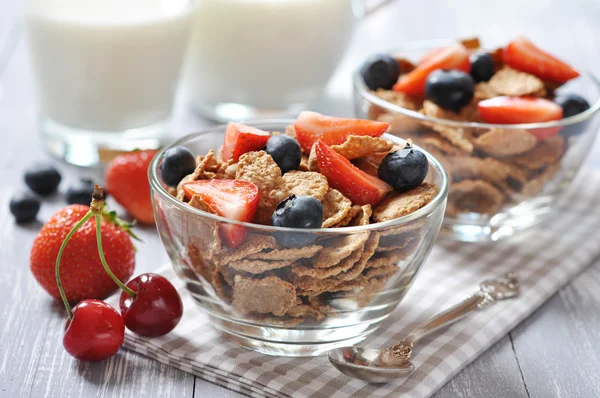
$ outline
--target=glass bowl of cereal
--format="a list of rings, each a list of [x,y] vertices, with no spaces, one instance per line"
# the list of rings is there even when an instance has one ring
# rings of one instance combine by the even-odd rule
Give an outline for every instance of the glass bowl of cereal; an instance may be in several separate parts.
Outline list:
[[[447,207],[441,235],[464,241],[479,242],[503,239],[543,221],[576,176],[594,143],[600,121],[600,81],[592,73],[578,70],[537,47],[523,36],[496,50],[481,49],[478,38],[458,42],[447,40],[414,43],[385,54],[375,55],[364,62],[354,75],[354,106],[357,117],[391,123],[390,133],[410,140],[425,149],[441,162],[451,179]]]
[[[442,223],[448,189],[448,179],[440,163],[427,152],[399,138],[383,133],[390,127],[380,122],[329,117],[305,111],[295,120],[275,120],[215,127],[183,138],[161,151],[152,161],[149,172],[157,228],[176,272],[193,298],[208,315],[213,325],[231,339],[248,348],[272,355],[311,356],[324,354],[333,348],[359,342],[373,332],[401,301],[431,250]],[[384,180],[377,178],[378,170],[372,170],[372,158],[380,160]]]

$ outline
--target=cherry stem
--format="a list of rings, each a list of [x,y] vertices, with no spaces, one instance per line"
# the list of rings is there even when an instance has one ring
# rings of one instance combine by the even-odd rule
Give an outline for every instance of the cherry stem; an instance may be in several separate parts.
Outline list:
[[[96,222],[96,234],[98,251],[100,258],[102,264],[106,272],[115,283],[124,291],[131,297],[135,297],[136,293],[131,289],[121,282],[117,276],[113,273],[108,264],[105,258],[102,245],[101,230],[102,214],[95,214]]]
[[[57,256],[55,266],[55,275],[58,288],[60,295],[66,309],[69,320],[73,319],[72,309],[64,291],[60,275],[60,264],[64,250],[74,234],[83,226],[83,224],[93,217],[96,219],[96,233],[98,250],[102,265],[107,273],[115,283],[131,297],[135,297],[136,293],[121,282],[112,272],[106,261],[102,247],[101,232],[101,225],[103,214],[104,204],[105,206],[103,188],[96,185],[92,196],[92,200],[89,211],[76,223],[66,236],[62,243]]]
[[[96,184],[92,197],[91,208],[90,212],[95,216],[96,224],[96,233],[97,247],[101,262],[106,272],[113,281],[127,294],[132,297],[136,297],[136,292],[131,289],[121,282],[121,281],[111,270],[105,258],[102,244],[101,225],[103,217],[103,211],[105,203],[103,189]]]
[[[56,260],[55,271],[55,275],[60,295],[67,311],[68,318],[72,320],[73,318],[72,311],[70,305],[63,288],[60,276],[60,262],[64,251],[68,243],[77,230],[79,230],[83,224],[91,218],[94,215],[90,210],[81,220],[77,222],[67,235],[63,241],[58,253]]]

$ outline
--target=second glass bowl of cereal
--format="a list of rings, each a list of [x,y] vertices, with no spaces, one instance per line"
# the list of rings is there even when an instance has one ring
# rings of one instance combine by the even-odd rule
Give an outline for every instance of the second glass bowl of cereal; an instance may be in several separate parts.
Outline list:
[[[520,124],[495,124],[472,121],[477,98],[459,112],[448,111],[423,98],[415,99],[391,90],[369,90],[361,74],[362,65],[353,75],[355,113],[357,117],[389,122],[391,126],[390,133],[413,141],[433,154],[447,170],[451,180],[447,209],[440,235],[459,240],[475,242],[500,240],[539,223],[552,211],[554,204],[568,188],[582,166],[594,142],[600,123],[600,80],[590,72],[579,70],[581,76],[552,91],[553,95],[574,93],[586,99],[591,107],[581,113],[556,121]],[[457,43],[449,40],[412,43],[387,52],[395,58],[417,62],[438,49]],[[493,84],[510,84],[517,81],[516,87],[507,85],[506,89],[519,91],[519,84],[524,84],[526,89],[535,90],[536,79],[507,69]],[[482,92],[490,84],[475,85],[475,97]],[[466,41],[466,46],[478,45],[477,41]],[[401,62],[401,68],[411,68],[410,63]]]
[[[149,171],[157,227],[177,274],[186,282],[186,287],[195,301],[206,311],[215,327],[243,346],[272,355],[307,356],[324,354],[333,348],[359,342],[376,329],[401,301],[431,250],[442,222],[448,188],[447,176],[438,161],[426,153],[430,164],[428,176],[421,187],[407,196],[406,205],[412,206],[407,215],[395,219],[379,213],[382,222],[369,223],[370,210],[356,206],[349,211],[347,200],[327,186],[321,193],[325,219],[341,219],[355,211],[349,226],[337,228],[307,229],[303,230],[233,221],[205,211],[177,199],[164,183],[159,170],[167,147],[154,158]],[[225,127],[221,126],[180,139],[170,147],[183,146],[195,154],[205,154],[223,144]],[[245,239],[241,245],[233,249],[228,248],[218,231],[244,230]],[[284,131],[294,120],[277,120],[249,124],[265,131]],[[309,243],[299,248],[285,248],[278,243],[286,235]],[[384,138],[403,145],[402,140],[385,134]],[[274,184],[283,188],[287,181],[279,180]],[[256,160],[248,166],[263,164]],[[258,158],[265,158],[262,153],[256,152]],[[414,207],[420,199],[422,205]]]

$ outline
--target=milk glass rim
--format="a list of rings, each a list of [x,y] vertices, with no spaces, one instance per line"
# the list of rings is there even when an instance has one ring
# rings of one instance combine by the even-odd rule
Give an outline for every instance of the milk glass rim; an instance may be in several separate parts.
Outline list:
[[[147,18],[148,19],[143,18],[134,22],[130,21],[119,21],[118,19],[113,21],[78,21],[74,19],[62,19],[59,17],[53,16],[49,16],[39,12],[32,7],[34,3],[48,0],[24,0],[20,3],[21,9],[21,14],[26,17],[42,18],[46,20],[58,20],[62,23],[74,26],[84,25],[88,27],[91,26],[101,27],[107,25],[114,27],[130,26],[133,22],[135,25],[154,24],[158,22],[162,23],[171,20],[175,20],[191,14],[195,12],[201,0],[186,0],[182,7],[178,12],[170,14],[166,14],[159,17]],[[27,23],[27,18],[24,19]]]

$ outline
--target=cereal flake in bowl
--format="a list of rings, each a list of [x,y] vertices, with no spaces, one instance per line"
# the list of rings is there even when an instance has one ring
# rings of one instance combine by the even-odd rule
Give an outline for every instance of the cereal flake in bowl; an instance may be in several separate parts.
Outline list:
[[[306,356],[323,354],[336,347],[359,342],[376,329],[401,301],[428,255],[441,226],[448,189],[447,177],[438,161],[426,152],[398,138],[383,133],[389,126],[366,121],[332,118],[306,112],[296,120],[279,120],[221,126],[182,138],[156,155],[149,170],[157,227],[175,269],[193,298],[209,316],[214,326],[243,346],[272,355]],[[374,160],[384,165],[386,156],[407,171],[384,177],[397,189],[376,177],[378,170],[373,168]],[[394,179],[399,175],[405,177],[402,181]]]
[[[448,172],[451,182],[442,234],[463,241],[492,241],[511,236],[542,221],[576,176],[593,144],[598,129],[600,102],[600,82],[593,74],[576,70],[558,59],[534,46],[529,40],[519,36],[501,49],[492,51],[481,49],[478,39],[469,39],[458,43],[447,40],[409,44],[386,55],[379,55],[369,59],[354,73],[354,103],[356,116],[391,123],[390,133],[413,141],[437,158]]]

